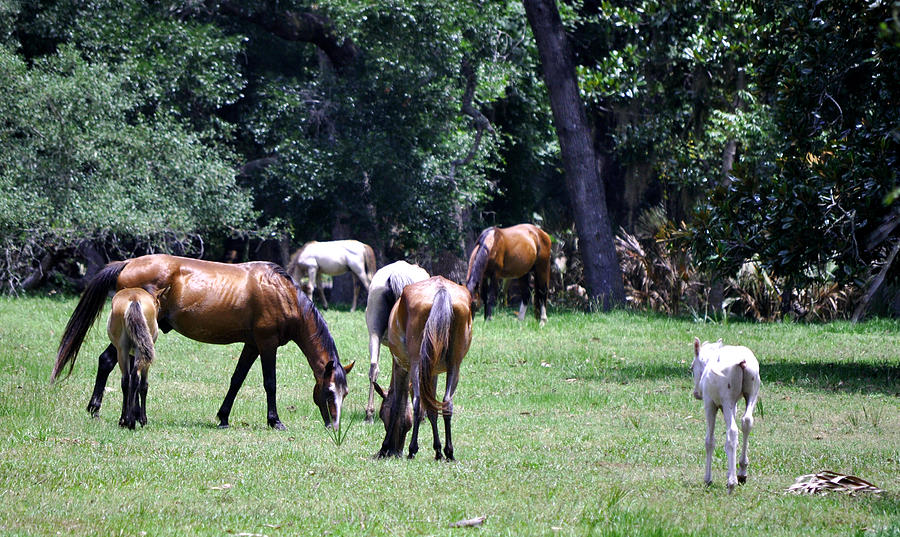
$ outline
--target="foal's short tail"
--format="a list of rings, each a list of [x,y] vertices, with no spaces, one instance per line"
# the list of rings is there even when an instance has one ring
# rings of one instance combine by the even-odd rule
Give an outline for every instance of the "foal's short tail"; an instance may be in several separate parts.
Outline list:
[[[115,288],[118,277],[128,262],[126,260],[109,264],[96,275],[88,285],[67,324],[59,345],[56,361],[49,381],[53,383],[65,365],[69,363],[69,370],[67,374],[71,374],[74,363],[84,339],[87,333],[98,317],[107,298],[109,291]]]
[[[135,361],[135,368],[143,374],[155,358],[155,353],[154,342],[148,326],[147,321],[144,317],[141,305],[138,301],[134,300],[130,302],[125,314],[125,327],[129,337],[134,345]]]
[[[430,410],[443,413],[445,409],[444,404],[436,399],[435,388],[431,373],[433,362],[440,360],[446,360],[449,355],[450,337],[453,309],[449,292],[441,286],[434,296],[432,307],[425,324],[420,354],[421,361],[419,381],[423,404]]]

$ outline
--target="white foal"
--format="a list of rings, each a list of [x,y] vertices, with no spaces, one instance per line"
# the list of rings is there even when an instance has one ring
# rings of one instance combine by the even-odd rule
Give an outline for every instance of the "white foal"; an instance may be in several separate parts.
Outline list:
[[[714,428],[717,412],[721,408],[726,428],[727,485],[730,494],[738,482],[742,484],[746,481],[748,462],[747,450],[749,434],[753,426],[753,411],[756,404],[761,383],[758,362],[752,351],[742,346],[723,346],[721,338],[716,343],[701,342],[694,337],[694,358],[691,366],[694,385],[693,395],[697,399],[703,400],[707,424],[705,443],[706,451],[705,484],[710,485],[712,456],[715,446]],[[745,400],[746,410],[741,421],[742,437],[742,451],[737,472],[735,459],[738,436],[738,428],[736,424],[737,402],[742,396]]]

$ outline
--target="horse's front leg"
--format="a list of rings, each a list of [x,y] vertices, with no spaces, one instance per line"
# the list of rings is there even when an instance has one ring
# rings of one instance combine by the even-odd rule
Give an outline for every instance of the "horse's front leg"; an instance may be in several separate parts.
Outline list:
[[[371,332],[369,339],[370,367],[369,374],[370,386],[368,402],[366,407],[365,416],[365,423],[374,423],[374,407],[375,385],[379,374],[380,338],[376,332]]]
[[[262,351],[260,356],[263,376],[263,383],[266,394],[267,404],[267,421],[269,426],[277,430],[285,430],[286,428],[280,420],[277,412],[276,401],[276,349]]]
[[[110,374],[117,364],[116,350],[114,345],[110,344],[98,357],[98,368],[93,393],[86,410],[94,417],[98,417],[102,402],[107,381]]]
[[[380,450],[377,455],[378,459],[392,456],[399,457],[402,453],[403,448],[401,430],[401,421],[406,415],[408,400],[408,390],[409,386],[408,373],[395,365],[392,370],[391,388],[390,413],[388,422],[385,426],[386,434]]]
[[[321,276],[315,267],[309,267],[309,281],[311,286],[315,286],[311,293],[310,299],[317,289],[322,304],[322,308],[326,310],[328,309],[328,304],[324,294],[321,278]]]
[[[244,346],[241,354],[231,379],[229,389],[221,406],[217,413],[217,417],[220,421],[219,428],[227,428],[229,425],[228,419],[237,393],[242,385],[251,366],[256,359],[259,353],[255,346],[249,343]]]

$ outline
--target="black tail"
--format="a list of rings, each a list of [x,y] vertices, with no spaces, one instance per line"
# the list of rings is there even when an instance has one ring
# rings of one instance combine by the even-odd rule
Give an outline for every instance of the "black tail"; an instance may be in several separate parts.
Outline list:
[[[435,393],[435,384],[431,379],[432,360],[446,359],[450,344],[450,331],[452,323],[453,307],[449,293],[446,288],[441,287],[434,296],[432,307],[425,324],[420,353],[420,384],[422,404],[428,409],[438,412],[444,412],[444,406],[442,402],[437,401]]]
[[[129,337],[134,345],[135,365],[138,371],[143,371],[151,364],[155,357],[155,353],[154,342],[144,315],[140,303],[136,301],[132,301],[129,305],[125,313],[125,326]]]
[[[489,234],[493,233],[495,228],[491,227],[483,231],[476,242],[476,245],[468,268],[466,286],[472,296],[475,297],[484,276],[490,252],[490,248],[485,243]]]
[[[98,317],[107,298],[109,291],[115,287],[118,277],[127,264],[127,261],[112,262],[99,272],[88,285],[67,324],[59,346],[55,365],[51,374],[50,382],[53,383],[65,365],[69,364],[67,375],[71,373],[76,358],[87,333]]]

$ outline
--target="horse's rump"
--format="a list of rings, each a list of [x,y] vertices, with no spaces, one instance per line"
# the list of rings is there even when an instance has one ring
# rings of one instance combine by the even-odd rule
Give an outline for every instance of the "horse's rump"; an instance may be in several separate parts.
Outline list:
[[[141,370],[148,366],[153,362],[155,355],[153,336],[149,326],[149,320],[145,318],[142,306],[140,302],[136,300],[131,300],[127,308],[124,316],[125,326],[129,337],[133,343],[136,362],[136,367]]]

